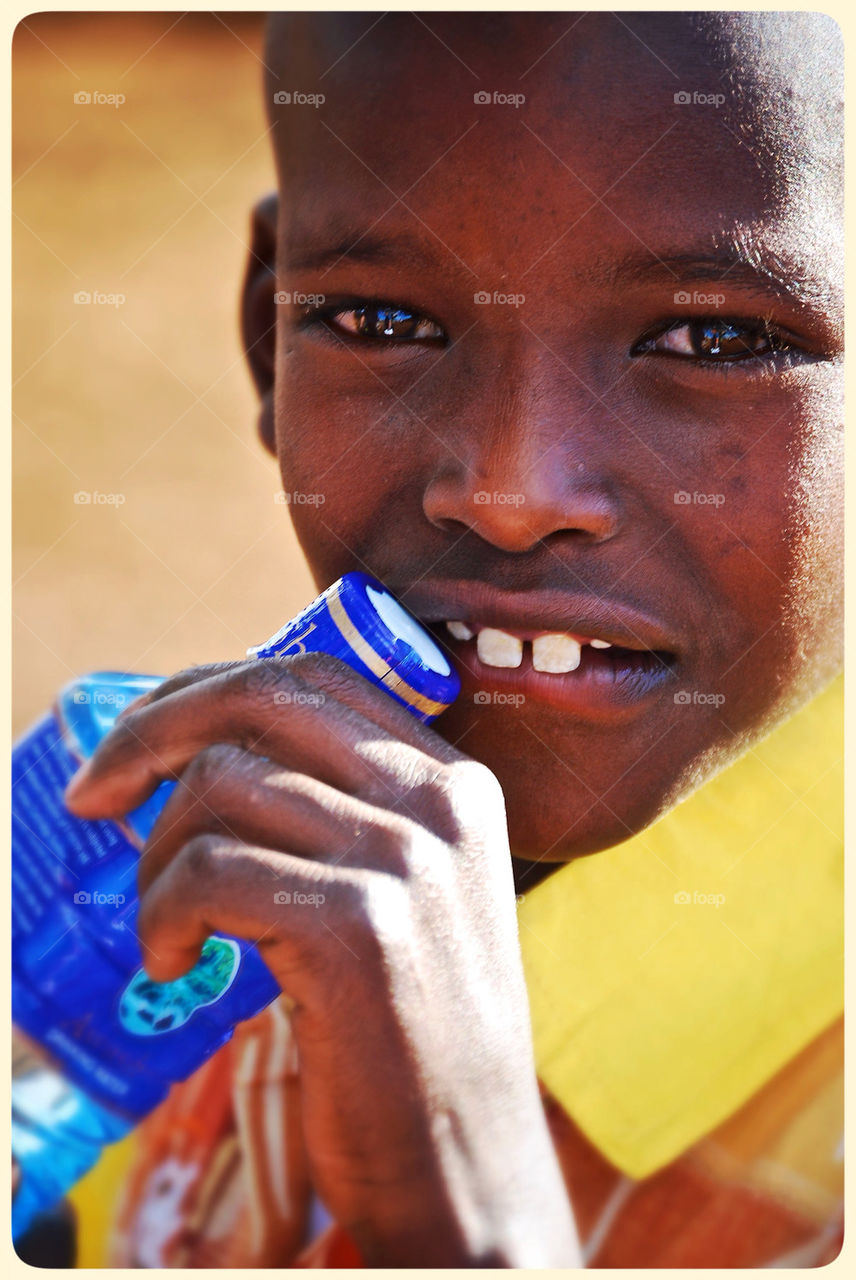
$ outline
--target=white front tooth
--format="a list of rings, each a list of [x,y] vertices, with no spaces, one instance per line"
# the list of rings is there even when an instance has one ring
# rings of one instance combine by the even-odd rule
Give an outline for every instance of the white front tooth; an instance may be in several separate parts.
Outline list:
[[[464,622],[452,620],[446,622],[447,629],[455,639],[462,641],[467,641],[473,638],[473,633],[470,629]]]
[[[493,667],[516,668],[520,666],[522,661],[523,643],[521,639],[497,629],[485,628],[478,633],[477,642],[477,654],[482,663]]]
[[[592,648],[599,649],[607,649],[613,646],[611,643],[600,639],[593,639],[589,641]]]
[[[574,670],[579,666],[581,658],[581,644],[571,636],[558,633],[540,635],[532,641],[533,667],[540,672],[553,673],[566,673]]]

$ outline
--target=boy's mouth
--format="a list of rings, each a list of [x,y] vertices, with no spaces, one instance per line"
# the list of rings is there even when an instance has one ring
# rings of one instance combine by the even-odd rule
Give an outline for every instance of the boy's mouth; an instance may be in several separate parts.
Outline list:
[[[597,599],[554,594],[497,592],[483,584],[455,583],[450,590],[421,592],[418,587],[404,594],[406,601],[454,658],[465,690],[478,702],[495,701],[521,706],[528,698],[570,712],[594,716],[636,710],[675,678],[679,654],[662,627],[633,608]],[[470,596],[472,606],[462,603]]]

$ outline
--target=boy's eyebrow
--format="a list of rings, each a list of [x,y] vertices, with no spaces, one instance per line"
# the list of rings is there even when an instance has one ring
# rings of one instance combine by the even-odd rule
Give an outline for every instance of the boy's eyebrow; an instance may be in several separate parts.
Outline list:
[[[382,237],[355,230],[348,234],[337,233],[333,242],[316,247],[296,245],[288,251],[287,267],[291,270],[318,270],[331,267],[342,260],[372,264],[401,262],[402,257],[414,258],[422,262],[434,261],[435,256],[426,250],[424,239],[405,233]]]
[[[620,258],[602,258],[590,264],[586,271],[587,278],[612,286],[633,282],[672,283],[676,286],[689,281],[746,287],[774,293],[801,306],[812,305],[832,308],[837,302],[834,286],[822,274],[813,272],[795,258],[786,258],[779,252],[763,251],[757,242],[750,244],[742,237],[733,239],[727,248],[710,249],[709,245],[695,249],[658,254],[640,248]]]

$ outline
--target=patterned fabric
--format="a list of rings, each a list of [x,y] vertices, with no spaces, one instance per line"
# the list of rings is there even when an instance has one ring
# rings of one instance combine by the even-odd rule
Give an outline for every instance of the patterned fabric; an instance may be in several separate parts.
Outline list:
[[[632,1180],[608,1162],[544,1089],[544,1106],[589,1267],[699,1267],[820,1266],[837,1256],[843,1237],[842,1111],[843,1107],[843,1023],[840,1019],[793,1060],[732,1117],[678,1159],[646,1179]],[[127,1182],[110,1259],[111,1265],[137,1267],[275,1266],[357,1268],[362,1261],[345,1231],[333,1225],[303,1249],[309,1226],[310,1189],[297,1133],[295,1065],[281,1009],[242,1025],[240,1043],[225,1048],[188,1082],[175,1088],[167,1102],[138,1131],[139,1152],[132,1178]]]
[[[277,1001],[264,1012],[236,1029],[233,1039],[187,1081],[173,1088],[165,1103],[143,1122],[134,1136],[137,1158],[122,1191],[109,1265],[157,1267],[270,1266],[295,1255],[307,1237],[311,1192],[301,1138],[294,1045],[283,1001]]]

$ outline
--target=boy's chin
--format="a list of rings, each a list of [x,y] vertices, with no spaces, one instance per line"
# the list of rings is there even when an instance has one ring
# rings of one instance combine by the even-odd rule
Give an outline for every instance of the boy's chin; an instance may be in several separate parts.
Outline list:
[[[613,807],[591,800],[578,806],[553,806],[546,813],[543,797],[517,796],[505,788],[510,848],[514,858],[520,862],[557,865],[599,852],[622,843],[643,830],[660,816],[658,806],[639,804],[631,811],[616,812]]]
[[[570,764],[567,745],[556,741],[550,746],[530,734],[487,732],[480,726],[460,737],[457,747],[488,767],[498,779],[504,793],[510,848],[514,858],[522,862],[560,864],[619,845],[647,828],[675,803],[683,790],[681,778],[674,776],[675,762],[650,753],[640,760],[641,750],[612,751],[604,758],[596,758],[594,752],[576,752]],[[509,751],[509,737],[515,745]]]

